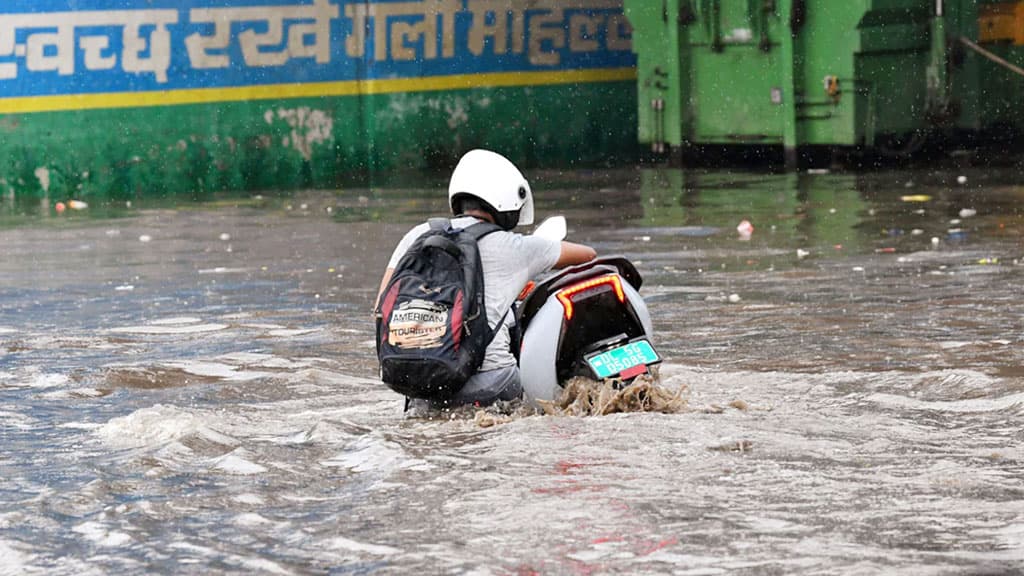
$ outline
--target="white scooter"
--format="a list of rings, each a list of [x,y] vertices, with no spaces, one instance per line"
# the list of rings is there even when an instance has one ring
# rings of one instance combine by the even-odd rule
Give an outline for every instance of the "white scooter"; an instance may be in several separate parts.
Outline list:
[[[519,364],[526,400],[534,405],[536,400],[552,401],[560,397],[563,383],[577,375],[597,380],[613,379],[626,383],[645,373],[662,360],[650,341],[654,331],[647,307],[638,291],[643,281],[633,264],[623,257],[608,256],[562,270],[534,285],[519,303],[516,317],[522,336]],[[567,232],[565,219],[559,216],[545,220],[533,234],[554,240],[562,240]]]

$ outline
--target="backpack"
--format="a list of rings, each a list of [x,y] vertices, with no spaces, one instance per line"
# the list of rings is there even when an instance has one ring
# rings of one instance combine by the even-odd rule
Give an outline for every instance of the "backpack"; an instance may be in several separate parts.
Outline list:
[[[493,331],[489,327],[485,308],[483,272],[477,242],[486,235],[502,229],[495,224],[480,222],[463,229],[453,229],[448,219],[430,219],[430,228],[417,239],[397,264],[392,277],[383,292],[377,323],[377,349],[383,382],[393,390],[408,397],[445,402],[457,393],[482,364],[486,350],[504,320],[504,315]]]

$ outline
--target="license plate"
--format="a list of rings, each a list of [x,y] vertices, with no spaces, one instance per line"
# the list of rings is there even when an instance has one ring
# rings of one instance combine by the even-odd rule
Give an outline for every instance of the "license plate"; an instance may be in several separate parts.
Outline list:
[[[645,339],[639,339],[607,351],[586,356],[585,358],[595,376],[600,379],[615,377],[639,366],[647,366],[659,363],[661,359],[650,343]]]

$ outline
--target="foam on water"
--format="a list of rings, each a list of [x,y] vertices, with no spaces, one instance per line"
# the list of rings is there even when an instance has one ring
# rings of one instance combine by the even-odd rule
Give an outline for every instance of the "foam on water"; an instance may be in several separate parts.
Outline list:
[[[69,376],[65,374],[45,372],[41,367],[32,367],[19,373],[0,373],[0,386],[12,388],[51,389],[67,385],[70,380]]]
[[[335,537],[324,542],[323,546],[330,549],[369,554],[381,556],[388,556],[398,554],[402,552],[400,549],[389,546],[364,543],[342,537]]]
[[[301,359],[297,360],[293,359],[285,358],[269,354],[246,352],[237,352],[219,356],[216,360],[221,360],[225,362],[248,366],[256,366],[269,369],[292,370],[310,367],[314,362],[310,359]]]
[[[255,506],[259,506],[265,504],[265,499],[258,495],[249,493],[244,494],[239,494],[232,497],[232,500],[239,503]]]
[[[228,381],[248,381],[273,376],[274,374],[269,372],[243,371],[236,366],[210,361],[184,361],[182,362],[170,362],[165,365],[171,368],[176,368],[193,375],[220,379]]]
[[[31,573],[37,573],[38,571],[31,568],[32,556],[21,551],[13,544],[4,540],[0,539],[0,576],[20,576]]]
[[[202,322],[202,318],[183,316],[181,317],[172,317],[157,319],[150,322],[149,325],[160,326],[176,326],[192,324],[198,324]]]
[[[0,428],[4,428],[24,430],[29,430],[36,426],[37,420],[27,415],[22,413],[5,410],[0,409]]]
[[[996,398],[982,398],[948,401],[933,401],[923,400],[896,395],[879,393],[868,396],[866,400],[901,408],[917,410],[928,410],[963,413],[980,412],[991,412],[1007,410],[1012,410],[1016,413],[1024,412],[1024,392]]]
[[[178,335],[201,334],[225,330],[230,327],[226,324],[212,323],[206,324],[182,325],[154,325],[117,327],[107,330],[112,333],[150,335]]]
[[[92,433],[110,446],[116,448],[133,448],[156,447],[174,442],[190,435],[197,434],[212,441],[223,444],[235,443],[234,439],[213,430],[208,425],[213,421],[208,413],[158,404],[151,407],[138,410],[126,416],[114,418],[98,428]]]
[[[248,527],[272,525],[272,522],[266,518],[256,513],[243,513],[235,516],[233,521],[236,525]]]
[[[323,467],[343,467],[355,472],[373,472],[380,475],[386,475],[394,471],[410,469],[419,470],[427,470],[431,467],[426,461],[408,456],[405,451],[399,444],[382,439],[378,435],[371,433],[361,437],[347,447],[346,451],[342,453],[320,462]]]
[[[72,531],[79,534],[96,545],[102,547],[121,547],[130,544],[133,540],[129,534],[110,529],[110,528],[98,522],[89,521],[73,527]]]
[[[261,474],[267,471],[266,467],[255,463],[250,460],[251,456],[249,452],[240,447],[232,452],[213,460],[213,467],[218,470],[231,474],[240,475],[254,475]]]

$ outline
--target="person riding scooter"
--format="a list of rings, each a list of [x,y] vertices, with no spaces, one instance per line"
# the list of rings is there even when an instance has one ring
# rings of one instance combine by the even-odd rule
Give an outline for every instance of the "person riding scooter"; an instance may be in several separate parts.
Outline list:
[[[452,217],[445,224],[455,231],[468,230],[479,222],[495,224],[501,228],[485,231],[477,242],[483,281],[484,306],[492,338],[486,348],[483,360],[476,372],[452,396],[426,399],[431,406],[489,405],[495,402],[519,399],[523,393],[516,359],[510,348],[510,328],[515,316],[508,311],[529,281],[550,270],[588,262],[597,256],[595,250],[585,245],[551,240],[512,232],[518,225],[531,225],[534,219],[534,202],[528,181],[513,163],[498,153],[480,149],[467,152],[459,161],[451,176],[448,193]],[[417,225],[403,237],[392,254],[381,282],[375,310],[381,309],[382,297],[403,257],[436,222]],[[416,317],[428,317],[432,314],[421,310]],[[394,330],[390,338],[399,339]],[[416,316],[407,310],[406,317]]]

